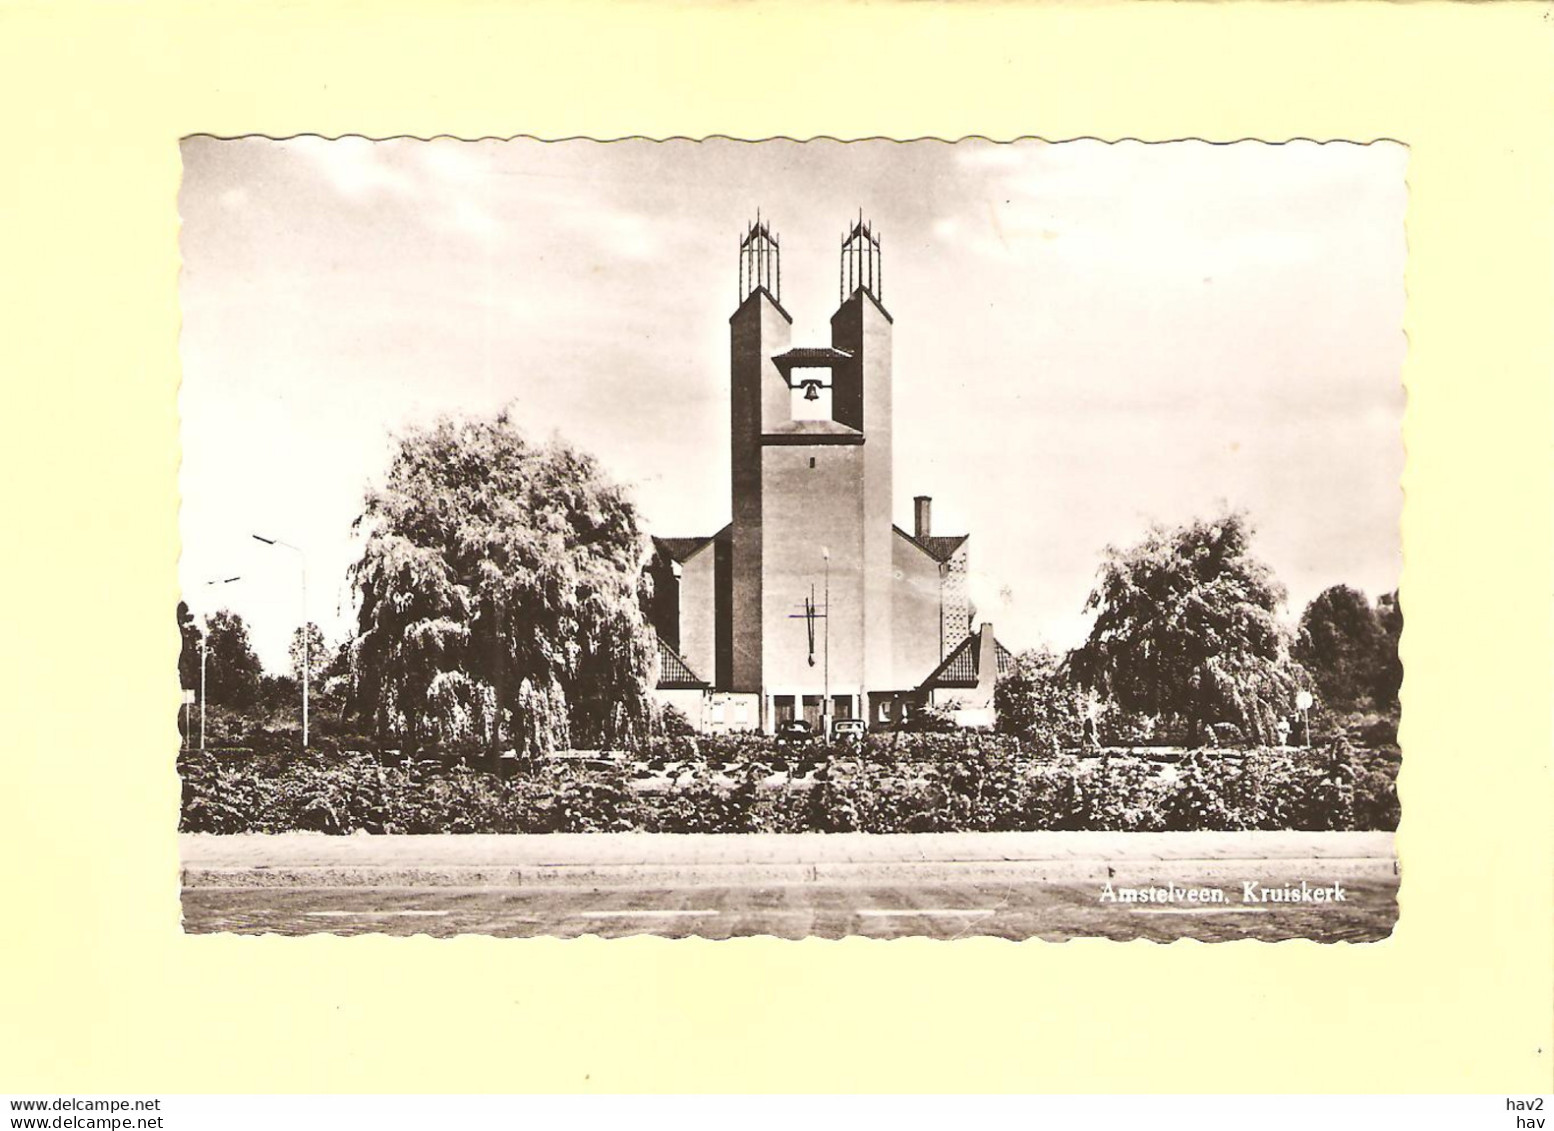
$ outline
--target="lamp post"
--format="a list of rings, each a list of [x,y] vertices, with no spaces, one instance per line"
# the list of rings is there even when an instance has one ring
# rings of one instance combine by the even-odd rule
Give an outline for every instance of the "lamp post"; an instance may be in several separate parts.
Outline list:
[[[824,578],[824,611],[825,615],[823,661],[823,695],[822,722],[825,741],[831,741],[831,713],[832,707],[829,686],[829,547],[821,547],[825,565]]]
[[[206,673],[208,649],[209,615],[205,614],[201,633],[200,678],[200,732],[199,749],[204,752],[206,744]],[[240,575],[223,579],[214,579],[206,582],[207,587],[229,584],[241,580]]]
[[[305,554],[299,547],[278,539],[269,538],[255,533],[252,538],[267,545],[290,550],[298,555],[301,571],[302,632],[303,644],[302,669],[302,748],[305,752],[309,744],[309,682],[310,657],[309,624],[307,605],[307,567]]]
[[[1298,692],[1296,698],[1296,706],[1301,711],[1305,736],[1305,745],[1308,749],[1311,744],[1309,721],[1309,710],[1314,704],[1314,698],[1309,691],[1303,689]]]

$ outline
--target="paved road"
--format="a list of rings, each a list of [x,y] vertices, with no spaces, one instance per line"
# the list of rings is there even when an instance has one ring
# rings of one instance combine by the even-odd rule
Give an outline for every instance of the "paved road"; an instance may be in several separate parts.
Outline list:
[[[489,835],[485,834],[337,836],[309,833],[219,835],[181,834],[180,853],[187,873],[277,873],[318,869],[336,873],[352,870],[428,875],[453,870],[523,873],[590,868],[604,871],[736,867],[745,875],[752,869],[810,863],[818,867],[1013,863],[1062,867],[1156,861],[1257,861],[1293,863],[1345,859],[1390,862],[1394,857],[1393,834],[1385,832],[1204,832],[1130,833],[1073,831],[900,834],[603,834]]]
[[[673,937],[870,937],[1139,938],[1375,940],[1386,937],[1396,919],[1397,873],[1390,834],[1022,834],[868,835],[812,836],[339,837],[183,837],[185,929],[194,932],[556,936],[657,934]],[[1344,901],[1243,904],[1243,880],[1269,885],[1342,883]],[[1223,889],[1224,902],[1111,902],[1105,890],[1162,885]]]
[[[785,938],[862,936],[880,938],[920,936],[944,939],[974,936],[1060,940],[1079,937],[1206,940],[1315,938],[1325,941],[1374,941],[1387,937],[1396,918],[1396,881],[1344,882],[1344,904],[1241,905],[1239,885],[1226,889],[1226,905],[1126,905],[1101,902],[1097,883],[995,883],[903,885],[796,884],[673,888],[591,888],[554,885],[527,889],[443,887],[271,887],[192,889],[184,893],[185,929],[191,932],[385,934],[447,936],[470,932],[502,937],[656,934],[671,937],[698,936],[717,939],[761,935]]]

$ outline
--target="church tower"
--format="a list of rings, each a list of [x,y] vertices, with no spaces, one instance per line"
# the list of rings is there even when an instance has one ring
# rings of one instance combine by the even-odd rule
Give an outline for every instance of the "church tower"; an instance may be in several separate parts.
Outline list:
[[[780,238],[759,214],[739,237],[737,306],[730,318],[731,522],[715,533],[691,537],[655,536],[644,601],[659,639],[657,691],[704,731],[778,731],[788,720],[805,720],[820,734],[833,719],[863,720],[869,729],[896,729],[929,705],[952,708],[960,725],[990,726],[996,678],[1010,669],[1012,656],[976,618],[967,594],[969,535],[934,530],[930,496],[916,496],[911,531],[893,525],[892,317],[885,306],[880,233],[860,214],[840,237],[837,307],[829,320],[830,344],[796,344],[783,298]]]
[[[892,671],[892,507],[893,485],[892,362],[892,319],[883,304],[883,267],[880,238],[860,216],[841,244],[841,304],[830,320],[832,347],[849,358],[837,368],[833,402],[836,419],[867,437],[860,483],[864,544],[864,677],[867,688],[884,690],[897,687],[898,674]]]
[[[868,717],[870,691],[892,689],[892,566],[891,318],[882,303],[883,275],[879,236],[861,216],[842,239],[839,268],[840,305],[832,317],[830,346],[792,347],[791,318],[781,304],[780,240],[759,217],[745,232],[739,246],[739,304],[730,320],[732,500],[727,685],[731,691],[760,694],[761,725],[767,728],[788,718]]]
[[[755,694],[762,688],[762,568],[764,529],[761,453],[764,432],[787,417],[789,396],[786,380],[771,359],[789,348],[792,319],[780,304],[780,242],[759,217],[741,238],[739,253],[739,300],[731,323],[731,466],[732,508],[730,568],[731,581],[729,654],[725,659],[730,691]]]

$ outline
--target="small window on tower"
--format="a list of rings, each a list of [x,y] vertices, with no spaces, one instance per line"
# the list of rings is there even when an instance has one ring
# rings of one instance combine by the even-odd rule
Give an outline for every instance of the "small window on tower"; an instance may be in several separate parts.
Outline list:
[[[812,456],[809,459],[808,464],[810,469],[814,469],[816,466],[816,458]]]

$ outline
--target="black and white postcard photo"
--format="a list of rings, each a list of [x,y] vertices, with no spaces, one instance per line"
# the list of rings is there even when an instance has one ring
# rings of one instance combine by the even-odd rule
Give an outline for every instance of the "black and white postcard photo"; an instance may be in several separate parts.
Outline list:
[[[188,933],[845,938],[1381,941],[1397,923],[1401,667],[1406,147],[1392,142],[496,140],[190,136],[181,143],[180,818],[183,929]]]

